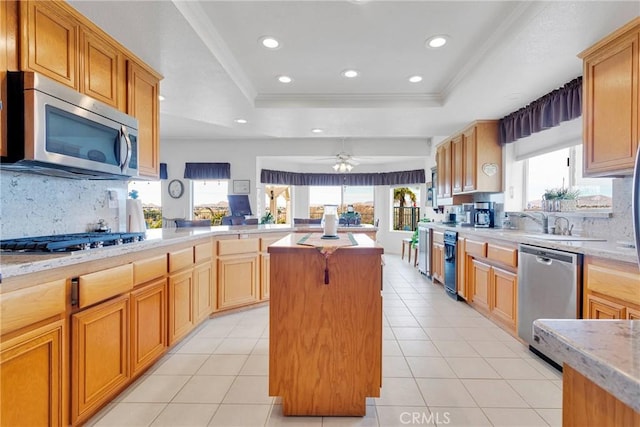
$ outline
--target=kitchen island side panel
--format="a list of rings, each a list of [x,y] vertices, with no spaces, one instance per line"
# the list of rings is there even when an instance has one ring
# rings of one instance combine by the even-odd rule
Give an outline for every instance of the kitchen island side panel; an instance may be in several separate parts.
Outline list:
[[[269,392],[273,396],[282,396],[284,415],[305,415],[364,416],[366,409],[366,397],[380,396],[381,378],[382,344],[381,248],[340,248],[328,258],[329,284],[325,284],[325,257],[316,248],[302,247],[270,250],[271,260]]]

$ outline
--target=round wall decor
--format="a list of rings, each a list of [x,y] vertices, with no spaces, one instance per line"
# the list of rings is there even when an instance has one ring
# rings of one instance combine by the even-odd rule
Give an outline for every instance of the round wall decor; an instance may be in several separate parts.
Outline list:
[[[171,181],[170,181],[168,185],[168,191],[169,195],[173,198],[179,198],[183,195],[184,191],[184,185],[181,180],[175,179]]]

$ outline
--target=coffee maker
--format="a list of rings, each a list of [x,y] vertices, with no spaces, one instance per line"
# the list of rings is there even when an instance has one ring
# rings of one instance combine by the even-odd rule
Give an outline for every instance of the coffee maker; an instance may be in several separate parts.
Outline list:
[[[474,226],[477,228],[494,228],[495,212],[495,206],[494,202],[474,202]]]

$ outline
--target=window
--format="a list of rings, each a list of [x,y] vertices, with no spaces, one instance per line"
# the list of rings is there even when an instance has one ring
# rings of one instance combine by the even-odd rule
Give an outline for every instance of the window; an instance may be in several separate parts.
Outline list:
[[[290,186],[275,186],[267,185],[265,188],[265,193],[264,212],[270,212],[276,224],[288,224],[292,221],[290,217],[291,207]]]
[[[337,205],[339,213],[346,212],[348,205],[353,205],[354,211],[360,214],[362,224],[374,224],[374,186],[309,186],[309,217],[318,219],[322,217],[324,210],[324,205],[328,204]]]
[[[612,204],[612,179],[606,178],[582,178],[582,171],[583,157],[582,144],[554,151],[529,158],[525,160],[525,209],[541,209],[543,196],[547,190],[558,189],[566,189],[577,192],[577,207],[582,209],[611,208]]]
[[[142,202],[144,216],[147,224],[147,228],[162,228],[161,186],[161,181],[129,181],[128,188],[128,194],[135,190],[137,192],[137,196]]]
[[[416,230],[418,222],[420,218],[420,186],[404,187],[396,187],[391,189],[391,195],[393,202],[392,212],[393,222],[393,230],[397,230],[412,231]]]
[[[211,181],[197,180],[192,180],[193,198],[193,219],[211,219],[212,225],[220,225],[222,217],[229,215],[228,201],[227,197],[228,191],[228,180]]]

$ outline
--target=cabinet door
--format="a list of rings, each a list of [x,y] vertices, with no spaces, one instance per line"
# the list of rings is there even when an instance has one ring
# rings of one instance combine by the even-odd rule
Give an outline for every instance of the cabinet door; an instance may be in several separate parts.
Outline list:
[[[443,175],[441,179],[439,173],[439,177],[443,182],[443,198],[452,197],[452,144],[450,140],[443,145],[443,151],[442,155],[443,161]]]
[[[236,307],[257,302],[259,300],[258,289],[258,253],[253,254],[236,256],[227,256],[219,257],[217,270],[218,274],[218,308],[223,309]]]
[[[260,264],[261,268],[260,275],[260,290],[261,288],[260,296],[260,300],[265,300],[269,299],[270,295],[270,257],[269,253],[262,253],[260,256]]]
[[[639,59],[640,30],[636,28],[591,53],[584,58],[584,86],[585,97],[583,117],[585,134],[584,139],[585,174],[597,176],[632,174],[639,137],[638,123],[640,112],[638,107],[640,86]]]
[[[57,2],[39,1],[23,1],[21,5],[21,14],[23,33],[26,37],[22,41],[22,69],[39,72],[48,77],[73,88],[78,89],[77,71],[78,67],[77,49],[78,41],[78,26],[74,19],[58,6]]]
[[[211,262],[207,262],[194,268],[193,278],[194,276],[194,314],[195,322],[197,323],[205,319],[213,312],[215,303],[215,289],[212,285],[212,267]]]
[[[169,281],[169,345],[172,345],[191,331],[194,327],[193,300],[193,269],[189,270],[170,276]]]
[[[631,320],[640,320],[640,310],[635,309],[628,307],[626,309],[626,319]]]
[[[129,294],[122,296],[72,315],[72,379],[71,383],[72,393],[72,423],[75,424],[91,414],[100,406],[114,396],[129,380]]]
[[[463,139],[463,155],[464,159],[463,164],[462,191],[468,192],[469,191],[473,191],[477,189],[476,176],[477,178],[477,136],[476,127],[474,126],[463,133],[462,137]]]
[[[434,242],[432,245],[432,279],[444,284],[444,247],[441,243]]]
[[[454,194],[459,193],[463,191],[463,175],[465,170],[463,148],[463,139],[461,134],[451,140],[452,166],[452,190]]]
[[[162,278],[146,286],[131,292],[131,335],[132,339],[131,358],[132,375],[141,371],[159,358],[164,352],[167,346],[167,300],[166,279]]]
[[[80,84],[80,91],[88,95],[114,107],[118,109],[118,70],[120,57],[117,49],[102,38],[88,31],[81,31],[81,49],[80,73],[81,77]]]
[[[587,297],[587,306],[589,319],[625,319],[625,308],[624,306],[594,295],[588,294]]]
[[[2,426],[62,426],[67,424],[63,417],[67,410],[64,396],[66,392],[66,365],[64,345],[64,321],[61,320],[31,331],[9,340],[4,340],[0,345],[0,410]]]
[[[515,331],[516,325],[517,301],[517,274],[504,270],[492,267],[492,277],[491,284],[492,298],[490,299],[491,313],[506,325]]]
[[[158,178],[159,174],[159,83],[158,79],[133,61],[128,61],[127,76],[128,85],[127,90],[127,109],[128,113],[138,119],[139,124],[138,135],[138,161],[140,174],[147,177]]]
[[[490,312],[491,266],[473,259],[470,268],[469,286],[470,294],[470,301],[475,307],[481,311]]]

